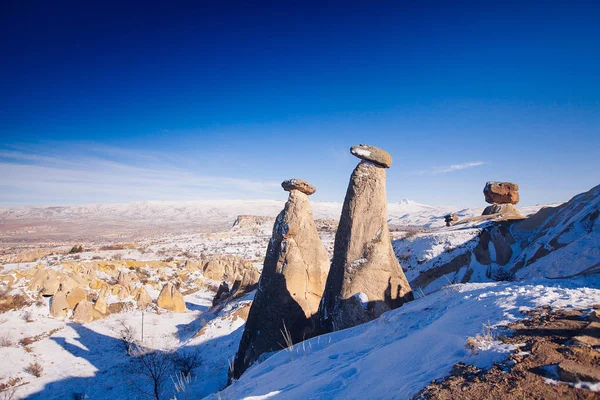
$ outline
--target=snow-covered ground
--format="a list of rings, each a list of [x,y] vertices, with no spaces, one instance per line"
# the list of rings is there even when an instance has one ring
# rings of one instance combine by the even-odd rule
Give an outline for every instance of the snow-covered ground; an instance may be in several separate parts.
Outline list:
[[[546,266],[554,271],[568,272],[567,262],[582,253],[586,260],[600,260],[597,243],[599,236],[596,223],[588,234],[577,225],[571,236],[563,233],[560,240],[565,243],[576,235],[575,247],[564,246],[552,256],[518,272],[521,282],[493,282],[485,273],[488,266],[471,259],[470,283],[450,285],[462,280],[467,272],[466,268],[441,276],[422,289],[415,287],[416,300],[367,324],[309,340],[277,353],[246,371],[239,381],[225,389],[229,364],[237,350],[244,326],[243,310],[252,299],[253,293],[229,303],[222,309],[211,309],[214,292],[202,287],[184,297],[189,311],[179,314],[166,311],[144,313],[143,346],[183,354],[197,354],[201,362],[196,368],[185,393],[175,393],[170,379],[165,394],[179,398],[242,399],[370,398],[383,399],[410,398],[432,380],[446,376],[457,361],[486,367],[503,359],[512,348],[494,340],[481,340],[475,350],[466,347],[467,339],[483,333],[490,325],[494,334],[506,333],[502,326],[524,317],[522,311],[546,305],[585,309],[600,302],[600,278],[596,275],[544,280],[535,271]],[[88,251],[76,254],[67,254],[73,241],[44,247],[44,257],[34,262],[11,262],[16,253],[38,249],[35,244],[24,246],[10,244],[0,255],[0,275],[17,277],[17,271],[32,268],[40,264],[56,270],[67,263],[97,260],[132,260],[181,264],[184,260],[212,254],[237,256],[253,262],[260,270],[272,226],[267,219],[256,229],[230,228],[237,215],[260,215],[273,217],[283,209],[283,201],[257,201],[253,202],[192,202],[182,203],[148,202],[123,205],[53,208],[25,208],[0,211],[0,228],[5,242],[11,240],[16,225],[53,226],[59,230],[75,221],[83,228],[92,224],[108,230],[121,226],[135,231],[139,239],[119,247],[112,246],[114,236],[95,236],[91,242],[81,241]],[[0,363],[0,384],[19,378],[16,398],[61,399],[85,395],[92,399],[142,398],[135,388],[135,362],[126,353],[121,337],[126,326],[141,343],[142,312],[138,310],[125,311],[82,325],[52,318],[49,314],[49,299],[42,300],[19,310],[0,313],[0,358],[11,361]],[[472,251],[486,222],[445,228],[442,216],[455,211],[461,218],[479,215],[482,209],[458,209],[451,207],[432,207],[408,201],[389,205],[389,226],[415,226],[428,228],[416,233],[392,232],[394,249],[410,281],[451,260],[466,250]],[[315,218],[337,219],[341,210],[340,203],[313,203]],[[334,230],[318,232],[331,255],[333,247]],[[24,369],[35,361],[44,369],[39,378]],[[176,276],[179,268],[162,265],[161,274]],[[146,289],[155,301],[158,295],[157,287],[146,283]],[[520,209],[525,216],[538,210],[537,206]],[[191,283],[201,278],[197,271],[189,275]],[[25,285],[24,281],[13,285],[14,294]],[[494,248],[490,245],[490,256],[495,260]],[[154,268],[143,268],[152,276]],[[565,220],[561,226],[569,226],[571,220]],[[514,250],[520,247],[520,242],[514,242]],[[548,242],[554,237],[540,238]]]
[[[479,348],[474,351],[467,348],[466,340],[479,334],[483,336],[487,325],[491,326],[493,335],[503,331],[502,327],[513,321],[524,318],[523,311],[542,306],[587,309],[600,300],[600,279],[588,279],[584,280],[542,281],[523,283],[480,283],[453,285],[421,298],[383,315],[379,319],[357,327],[314,338],[294,346],[292,350],[279,351],[263,362],[248,369],[239,380],[220,393],[211,395],[208,399],[253,399],[273,397],[279,399],[409,399],[433,380],[448,375],[455,363],[460,362],[488,368],[492,363],[504,359],[512,348],[497,341],[481,341]]]
[[[171,233],[217,232],[229,229],[238,215],[249,215],[275,217],[283,208],[285,200],[224,200],[222,201],[191,201],[183,202],[151,201],[135,203],[56,207],[21,207],[0,209],[0,238],[5,241],[16,240],[30,241],[35,239],[54,240],[73,238],[83,238],[87,239],[101,237],[115,240],[127,238],[149,238]],[[389,226],[409,226],[440,227],[444,226],[443,215],[454,211],[461,219],[481,214],[485,204],[475,208],[464,208],[449,206],[431,206],[404,199],[397,203],[388,203]],[[339,219],[343,203],[329,202],[312,202],[314,219]],[[525,215],[537,210],[540,206],[521,208]]]

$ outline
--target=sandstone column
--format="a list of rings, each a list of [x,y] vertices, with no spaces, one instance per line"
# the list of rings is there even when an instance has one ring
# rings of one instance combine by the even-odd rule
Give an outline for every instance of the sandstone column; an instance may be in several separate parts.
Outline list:
[[[372,146],[360,145],[351,147],[351,153],[362,159],[351,175],[334,244],[334,254],[319,312],[319,320],[322,331],[329,332],[348,328],[376,318],[386,311],[396,308],[413,299],[412,291],[395,255],[391,243],[387,222],[386,169],[391,166],[392,159],[388,152]]]
[[[308,199],[308,195],[313,194],[316,189],[306,181],[294,179],[282,182],[282,187],[289,192],[289,198],[283,210],[277,217],[268,247],[258,288],[252,304],[230,378],[237,378],[263,353],[279,350],[287,346],[282,331],[288,330],[291,336],[292,342],[296,343],[311,336],[315,325],[314,321],[325,285],[329,266],[329,258],[325,248],[319,238]]]

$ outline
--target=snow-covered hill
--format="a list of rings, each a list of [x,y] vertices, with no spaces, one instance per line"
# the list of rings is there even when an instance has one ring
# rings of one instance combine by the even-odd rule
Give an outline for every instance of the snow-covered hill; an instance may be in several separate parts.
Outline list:
[[[239,215],[263,216],[273,218],[284,208],[285,200],[222,200],[220,201],[188,201],[184,202],[152,201],[133,203],[54,207],[24,207],[0,209],[0,237],[33,240],[40,238],[72,239],[77,238],[134,238],[154,236],[158,234],[171,233],[213,232],[228,230]],[[463,208],[448,206],[430,206],[406,200],[396,203],[389,203],[388,208],[388,221],[391,228],[410,226],[433,228],[444,227],[443,215],[454,211],[461,218],[480,215],[483,208]],[[314,219],[325,219],[338,220],[341,212],[342,204],[333,202],[312,202]],[[525,215],[538,210],[540,206],[521,208]],[[271,231],[272,221],[264,221],[266,231]]]
[[[312,339],[296,345],[290,350],[279,351],[262,363],[254,365],[226,390],[209,396],[210,400],[257,399],[410,399],[431,381],[448,375],[455,363],[460,362],[489,368],[492,363],[506,358],[513,347],[492,339],[481,341],[475,351],[470,351],[466,345],[467,339],[483,333],[486,325],[496,334],[508,323],[524,317],[523,311],[542,306],[587,309],[600,299],[600,290],[585,286],[599,287],[600,281],[589,279],[551,282],[545,281],[525,283],[487,283],[455,285],[414,301],[369,323]]]

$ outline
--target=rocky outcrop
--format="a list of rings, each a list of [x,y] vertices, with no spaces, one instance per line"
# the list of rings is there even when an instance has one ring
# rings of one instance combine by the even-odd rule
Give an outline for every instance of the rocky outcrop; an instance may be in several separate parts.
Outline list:
[[[503,216],[520,216],[520,211],[512,204],[494,204],[485,208],[482,215],[495,215],[497,214]]]
[[[333,258],[319,314],[321,328],[326,332],[348,328],[376,318],[384,312],[396,308],[413,299],[412,291],[391,246],[387,222],[386,171],[381,165],[391,165],[391,156],[382,150],[362,145],[353,147],[352,153],[367,161],[361,161],[352,173],[335,239]],[[377,164],[373,163],[376,158]]]
[[[69,305],[69,309],[74,309],[78,303],[87,298],[87,291],[84,289],[80,287],[76,287],[69,292],[66,298]]]
[[[399,256],[411,261],[406,264],[411,286],[418,287],[425,293],[429,293],[449,283],[469,282],[504,281],[537,278],[566,278],[600,273],[600,186],[579,195],[558,207],[544,207],[531,216],[515,218],[507,217],[479,221],[478,225],[463,228],[459,231],[446,230],[428,234],[414,240],[429,240],[432,244],[420,243],[412,245],[412,249],[431,249],[435,243],[443,243],[458,234],[472,237],[457,246],[452,247],[431,257],[427,254],[406,254],[406,243],[395,241]]]
[[[158,307],[166,309],[175,312],[182,313],[187,311],[183,295],[179,291],[174,285],[170,283],[165,284],[158,297],[157,302]]]
[[[485,197],[485,201],[491,204],[517,204],[519,201],[519,187],[517,184],[509,182],[487,182],[484,188],[483,192]]]
[[[82,324],[92,322],[94,319],[94,307],[92,303],[86,300],[82,300],[84,301],[79,302],[75,308],[73,316],[73,321]]]
[[[454,223],[458,221],[458,217],[456,214],[452,213],[445,215],[444,217],[446,225],[446,226],[450,226]]]
[[[289,332],[289,337],[294,344],[312,335],[314,328],[314,320],[325,285],[329,263],[327,252],[320,240],[316,229],[307,195],[298,189],[290,188],[289,197],[284,209],[277,217],[267,251],[258,289],[251,307],[230,378],[238,378],[261,354],[281,349],[286,343],[283,332]]]
[[[225,281],[230,283],[235,286],[237,281],[238,288],[242,288],[245,290],[253,290],[260,277],[259,271],[254,267],[252,263],[239,257],[231,256],[214,257],[209,261],[205,262],[202,267],[204,277],[213,280],[220,282]]]
[[[134,290],[133,294],[133,298],[136,303],[137,307],[140,309],[144,309],[148,307],[152,302],[152,299],[144,287],[141,287]]]
[[[60,291],[57,291],[52,298],[50,310],[50,314],[56,318],[66,318],[69,308],[69,303],[67,302],[67,298],[64,292]]]

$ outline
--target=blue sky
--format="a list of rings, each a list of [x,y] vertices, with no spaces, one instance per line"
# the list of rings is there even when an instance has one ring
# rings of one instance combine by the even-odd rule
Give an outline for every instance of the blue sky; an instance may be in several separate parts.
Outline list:
[[[523,205],[563,201],[600,183],[600,6],[595,2],[504,2],[497,4],[474,2],[239,2],[147,3],[143,6],[92,2],[7,2],[0,4],[0,51],[4,58],[0,66],[0,206],[81,204],[149,200],[194,200],[232,198],[286,198],[278,183],[290,177],[305,178],[317,186],[314,201],[343,201],[349,176],[357,161],[347,150],[361,142],[382,147],[394,155],[394,164],[388,172],[388,200],[407,198],[434,205],[484,206],[482,188],[487,180],[509,180],[520,184]]]

